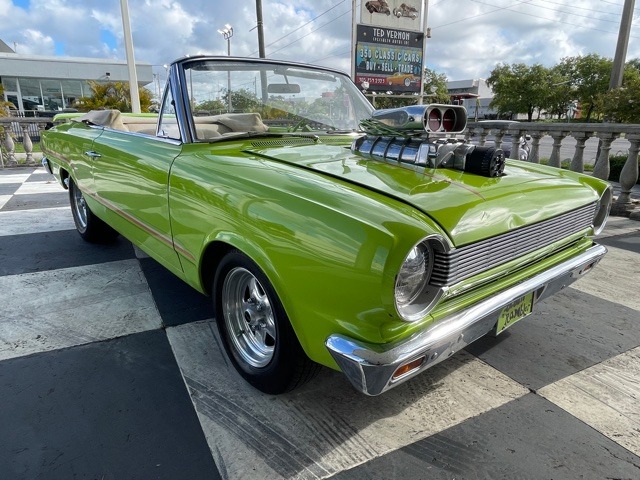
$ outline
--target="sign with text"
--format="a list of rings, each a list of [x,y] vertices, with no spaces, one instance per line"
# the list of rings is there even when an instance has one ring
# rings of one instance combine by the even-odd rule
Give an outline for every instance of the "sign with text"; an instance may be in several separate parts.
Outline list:
[[[355,56],[356,74],[355,83],[361,87],[365,81],[369,91],[383,91],[419,93],[422,76],[424,34],[415,32],[392,29],[374,27],[363,25],[357,25],[357,38]]]
[[[422,31],[421,19],[423,0],[361,0],[360,24],[398,29],[417,31]]]

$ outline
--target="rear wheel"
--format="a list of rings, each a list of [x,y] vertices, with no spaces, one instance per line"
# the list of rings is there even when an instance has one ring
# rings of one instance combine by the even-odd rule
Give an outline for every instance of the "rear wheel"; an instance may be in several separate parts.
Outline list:
[[[320,366],[309,359],[300,345],[281,303],[266,276],[254,262],[239,251],[232,251],[224,257],[216,273],[213,288],[214,303],[218,328],[226,353],[239,374],[254,387],[263,392],[270,394],[279,394],[290,390],[310,380],[319,370]]]
[[[78,232],[85,241],[93,243],[107,243],[113,241],[118,236],[117,232],[99,218],[95,216],[88,206],[82,193],[73,180],[69,177],[69,194],[72,213],[75,225]]]

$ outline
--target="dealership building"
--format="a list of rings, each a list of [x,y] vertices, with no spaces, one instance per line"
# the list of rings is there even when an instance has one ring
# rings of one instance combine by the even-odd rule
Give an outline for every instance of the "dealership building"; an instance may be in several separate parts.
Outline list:
[[[489,106],[494,96],[493,92],[484,79],[479,78],[477,79],[451,81],[447,82],[447,89],[453,103],[463,105],[467,110],[470,120],[474,120],[493,119],[497,117],[497,112]]]
[[[5,43],[0,40],[0,81],[4,90],[4,100],[12,103],[21,112],[32,110],[37,111],[59,111],[71,107],[78,98],[91,95],[89,81],[100,82],[118,81],[129,82],[127,63],[122,61],[95,58],[55,57],[17,54]],[[139,86],[145,86],[153,81],[152,65],[136,61],[136,69]]]

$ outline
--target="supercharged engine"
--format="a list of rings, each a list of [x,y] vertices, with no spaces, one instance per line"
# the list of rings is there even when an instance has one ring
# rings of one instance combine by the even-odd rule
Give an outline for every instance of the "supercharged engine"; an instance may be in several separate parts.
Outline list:
[[[451,105],[430,104],[432,105],[419,105],[390,109],[375,110],[371,119],[364,121],[361,125],[367,134],[357,139],[351,147],[353,152],[374,158],[433,168],[450,168],[488,177],[497,177],[503,174],[505,163],[504,152],[499,148],[478,146],[450,136],[461,133],[466,129],[467,115],[464,107]]]

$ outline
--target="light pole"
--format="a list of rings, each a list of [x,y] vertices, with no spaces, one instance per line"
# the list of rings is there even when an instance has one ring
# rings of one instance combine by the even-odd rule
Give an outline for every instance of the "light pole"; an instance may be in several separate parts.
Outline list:
[[[227,46],[228,56],[231,56],[231,44],[230,42],[233,35],[233,28],[230,24],[226,24],[223,29],[219,29],[218,31],[227,41]],[[230,114],[232,111],[231,88],[231,74],[228,70],[228,93],[227,91],[228,99],[228,110]]]
[[[121,14],[122,18],[125,47],[129,78],[129,86],[130,90],[132,113],[141,113],[140,101],[138,89],[137,76],[130,23],[128,4],[128,0],[121,0]]]

